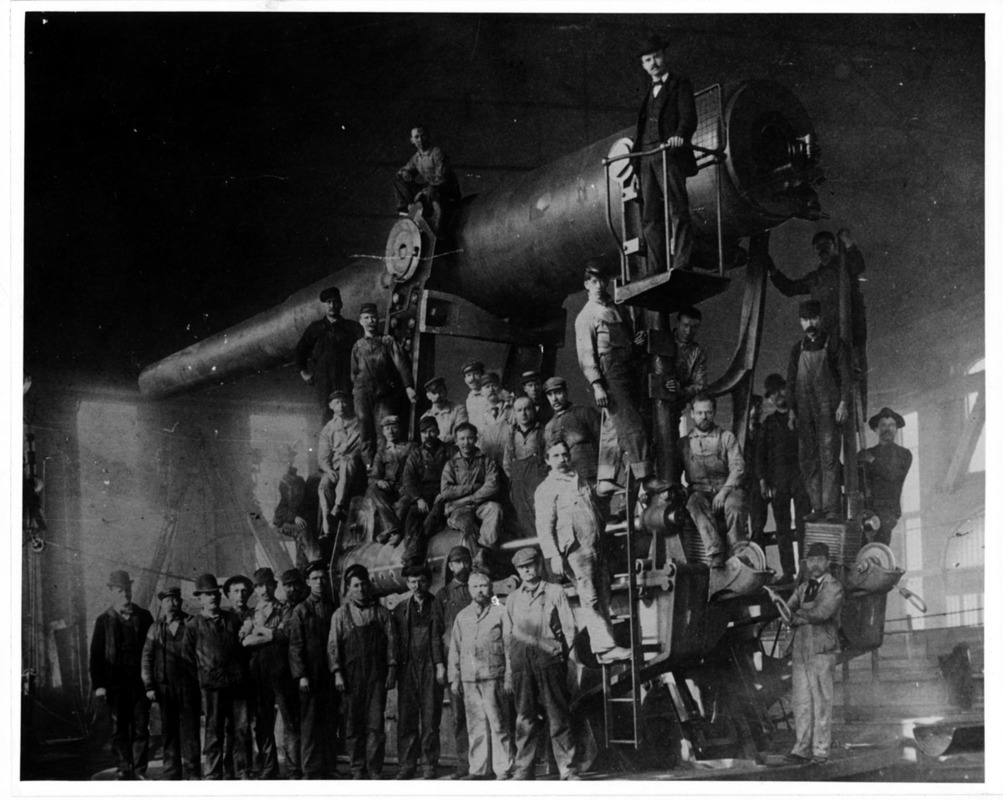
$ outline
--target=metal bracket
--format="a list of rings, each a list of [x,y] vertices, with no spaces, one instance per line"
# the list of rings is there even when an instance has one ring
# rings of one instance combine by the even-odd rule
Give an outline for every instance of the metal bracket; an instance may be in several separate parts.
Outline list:
[[[558,347],[563,346],[566,323],[566,310],[542,326],[533,328],[524,326],[516,327],[462,298],[445,292],[430,290],[423,290],[420,302],[418,331],[423,333],[521,345],[548,345]]]

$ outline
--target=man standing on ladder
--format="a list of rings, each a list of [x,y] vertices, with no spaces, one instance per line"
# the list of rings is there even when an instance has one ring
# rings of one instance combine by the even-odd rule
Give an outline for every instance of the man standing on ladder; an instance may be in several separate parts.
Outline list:
[[[634,142],[634,152],[650,151],[664,144],[668,146],[663,173],[663,155],[659,153],[636,159],[640,184],[643,232],[647,251],[648,275],[667,270],[664,202],[668,200],[673,244],[672,268],[689,269],[692,246],[689,205],[685,178],[697,175],[696,161],[690,146],[690,140],[697,127],[697,116],[693,90],[689,77],[669,73],[666,57],[666,43],[656,34],[647,39],[638,53],[642,67],[652,79],[640,108]]]

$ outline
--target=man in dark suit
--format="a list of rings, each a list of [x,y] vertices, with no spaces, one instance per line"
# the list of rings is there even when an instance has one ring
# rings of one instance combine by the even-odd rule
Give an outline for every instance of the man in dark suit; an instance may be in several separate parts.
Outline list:
[[[861,452],[863,468],[869,490],[870,506],[880,519],[880,528],[871,535],[872,540],[886,545],[890,544],[891,534],[902,514],[901,496],[904,483],[912,463],[912,453],[895,442],[898,430],[906,425],[904,418],[888,407],[884,407],[868,421],[870,428],[878,433],[880,443]]]
[[[111,745],[116,758],[117,780],[145,780],[149,758],[149,704],[141,678],[141,659],[145,638],[154,621],[149,611],[132,603],[132,581],[127,572],[115,569],[111,574],[107,584],[111,603],[109,608],[97,618],[91,642],[90,657],[91,684],[95,697],[106,704],[112,723]]]
[[[663,204],[668,198],[673,242],[672,268],[689,269],[692,241],[686,179],[697,174],[696,160],[690,147],[690,140],[696,128],[697,117],[692,85],[687,77],[669,72],[666,57],[666,43],[655,34],[647,40],[638,54],[643,68],[650,76],[652,81],[640,108],[634,143],[634,152],[647,151],[664,144],[668,145],[665,174],[663,178],[661,153],[636,159],[641,191],[643,235],[646,243],[649,274],[665,271],[667,263]]]

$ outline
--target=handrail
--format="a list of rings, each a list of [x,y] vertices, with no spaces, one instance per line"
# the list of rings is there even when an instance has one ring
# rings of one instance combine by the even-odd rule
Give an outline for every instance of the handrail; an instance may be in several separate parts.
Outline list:
[[[620,160],[636,158],[653,155],[669,150],[668,144],[665,143],[652,150],[646,151],[632,152],[612,157],[604,157],[602,162],[605,167]],[[691,144],[682,146],[699,153],[721,157],[725,155],[725,149],[710,149]]]

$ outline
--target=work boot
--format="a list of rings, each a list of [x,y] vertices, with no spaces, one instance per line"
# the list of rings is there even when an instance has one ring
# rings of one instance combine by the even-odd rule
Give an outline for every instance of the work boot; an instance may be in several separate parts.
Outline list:
[[[805,515],[804,519],[806,523],[813,523],[821,521],[824,517],[823,512],[813,510],[809,513]]]
[[[395,547],[399,546],[403,539],[403,533],[399,530],[390,532],[387,543],[391,547]]]
[[[632,655],[631,649],[624,647],[617,646],[603,652],[595,654],[599,663],[609,664],[630,659]]]

